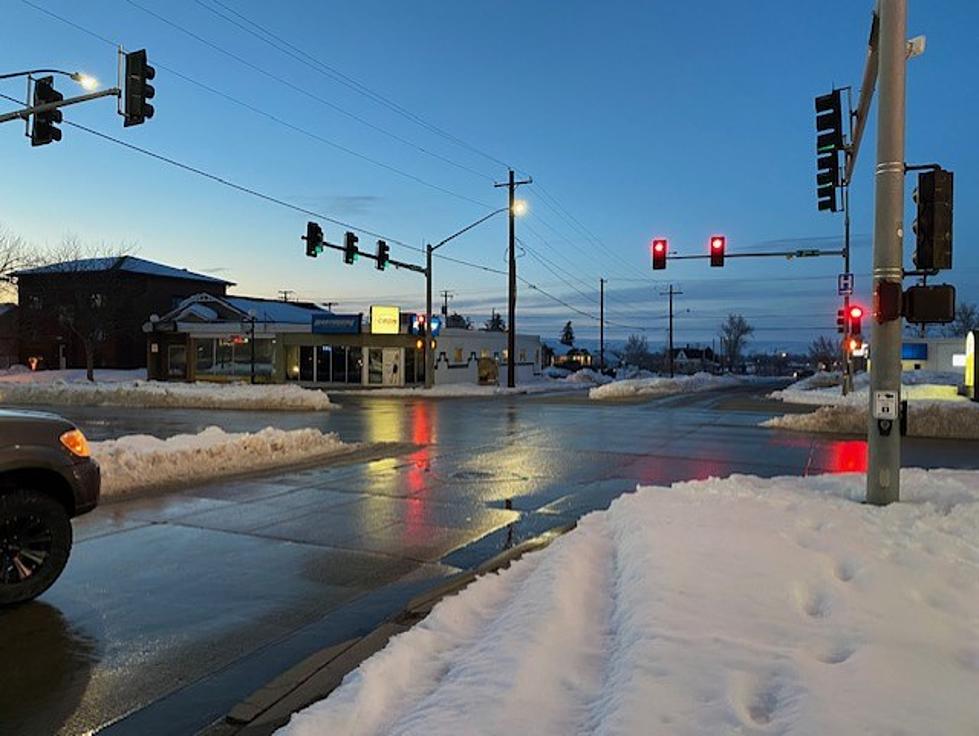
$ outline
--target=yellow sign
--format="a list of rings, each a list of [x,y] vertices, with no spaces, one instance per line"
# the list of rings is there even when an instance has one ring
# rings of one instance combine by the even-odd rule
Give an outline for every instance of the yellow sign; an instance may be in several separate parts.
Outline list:
[[[373,305],[370,310],[371,326],[371,334],[399,334],[400,330],[400,308],[392,306],[383,306]]]

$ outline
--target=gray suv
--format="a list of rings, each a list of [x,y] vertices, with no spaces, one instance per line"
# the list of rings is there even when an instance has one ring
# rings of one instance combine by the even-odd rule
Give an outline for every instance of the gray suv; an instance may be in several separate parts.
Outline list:
[[[98,503],[100,488],[100,473],[98,465],[90,456],[88,443],[81,431],[70,422],[56,415],[38,412],[0,410],[0,606],[32,600],[49,588],[62,572],[67,562],[72,543],[71,518],[92,510]]]

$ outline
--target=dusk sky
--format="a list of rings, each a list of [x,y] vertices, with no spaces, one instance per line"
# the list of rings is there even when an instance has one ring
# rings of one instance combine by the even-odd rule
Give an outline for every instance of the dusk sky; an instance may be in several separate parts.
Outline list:
[[[664,340],[667,283],[679,286],[677,342],[710,342],[727,312],[741,312],[755,327],[758,346],[798,348],[818,334],[835,335],[837,258],[731,260],[720,270],[703,261],[671,262],[666,272],[650,270],[648,240],[663,235],[680,254],[702,253],[712,232],[728,236],[728,252],[840,246],[844,218],[816,210],[813,97],[862,79],[872,1],[816,2],[458,2],[263,3],[252,0],[98,0],[3,0],[0,72],[39,67],[85,70],[114,85],[117,43],[130,50],[144,47],[157,71],[154,119],[125,130],[110,98],[65,109],[65,118],[279,199],[356,226],[362,248],[374,250],[374,232],[416,247],[437,241],[504,204],[507,164],[535,182],[519,190],[531,211],[518,221],[519,275],[588,315],[598,315],[598,278],[607,277],[609,336],[620,340],[643,327],[652,344]],[[0,130],[0,224],[40,246],[56,246],[68,233],[112,251],[125,244],[141,257],[228,278],[241,294],[272,297],[289,288],[297,299],[338,302],[337,312],[363,312],[371,303],[392,303],[413,311],[424,308],[424,281],[415,273],[376,270],[368,259],[347,267],[333,250],[308,260],[301,241],[308,215],[253,197],[63,124],[63,141],[33,150],[18,122]],[[927,52],[909,63],[907,162],[938,162],[955,172],[955,270],[947,275],[964,301],[979,301],[979,256],[972,246],[979,235],[979,149],[974,138],[979,109],[979,5],[969,0],[937,0],[913,5],[908,33],[927,35]],[[506,312],[506,276],[436,260],[434,289],[453,292],[452,308],[482,324],[493,308]],[[868,303],[876,120],[872,116],[852,189],[854,262],[859,300]],[[597,336],[597,321],[520,285],[517,329],[555,339],[568,318],[582,337]],[[506,217],[501,214],[442,249],[446,255],[505,271]],[[906,263],[910,266],[913,175],[908,177]],[[422,264],[422,254],[392,242],[392,258]],[[0,81],[0,92],[22,99],[24,80]],[[321,220],[328,241],[341,243],[344,228]],[[262,28],[301,50],[262,41]],[[67,97],[81,90],[62,77],[56,85]]]

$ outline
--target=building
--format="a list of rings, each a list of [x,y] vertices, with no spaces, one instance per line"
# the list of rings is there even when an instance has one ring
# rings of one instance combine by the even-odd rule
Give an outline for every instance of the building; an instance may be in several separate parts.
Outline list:
[[[673,348],[674,372],[688,375],[703,371],[708,372],[718,372],[720,367],[713,350],[709,347],[693,347],[687,345],[681,348]]]
[[[932,337],[920,338],[911,338],[905,337],[902,341],[902,371],[923,370],[945,372],[960,372],[964,365],[966,350],[966,338],[961,337],[943,338]]]
[[[232,282],[131,256],[115,256],[62,262],[16,272],[19,304],[19,362],[49,369],[85,367],[87,353],[91,352],[94,367],[137,368],[145,366],[147,353],[141,327],[149,315],[168,313],[187,297],[202,293],[223,297]]]
[[[386,386],[413,386],[425,384],[424,339],[417,315],[392,306],[373,306],[368,320],[361,314],[337,314],[310,303],[285,302],[246,297],[199,294],[186,299],[173,310],[146,324],[149,378],[160,380],[250,380],[254,368],[255,380],[317,387]],[[452,329],[439,330],[435,339],[435,383],[496,383],[506,371],[506,333]],[[518,381],[541,374],[541,345],[538,337],[517,335]]]
[[[18,348],[18,312],[17,305],[13,303],[0,303],[0,369],[5,369],[16,363],[19,359]]]

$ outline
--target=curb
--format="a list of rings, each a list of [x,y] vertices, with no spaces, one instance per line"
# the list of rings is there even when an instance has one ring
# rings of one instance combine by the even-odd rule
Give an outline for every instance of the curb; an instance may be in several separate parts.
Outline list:
[[[345,676],[368,658],[385,647],[391,638],[406,631],[425,618],[442,599],[460,592],[481,576],[504,569],[525,554],[547,547],[553,540],[576,527],[578,522],[571,522],[551,529],[498,554],[471,571],[462,572],[410,600],[404,608],[365,636],[348,640],[321,650],[280,675],[234,706],[224,718],[201,731],[199,736],[266,736],[287,723],[293,713],[326,697],[339,686]]]

